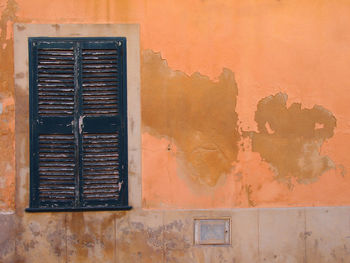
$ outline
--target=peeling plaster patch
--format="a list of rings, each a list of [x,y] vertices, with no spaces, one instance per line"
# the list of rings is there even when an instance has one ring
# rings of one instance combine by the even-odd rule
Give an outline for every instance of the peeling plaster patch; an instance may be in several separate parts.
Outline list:
[[[300,103],[294,103],[288,108],[286,104],[288,98],[287,94],[279,93],[278,94],[267,97],[259,101],[255,115],[255,120],[258,125],[258,132],[251,132],[252,144],[252,151],[260,153],[261,157],[273,167],[278,180],[289,182],[291,177],[295,177],[299,183],[309,183],[314,181],[326,171],[335,168],[333,161],[327,156],[322,156],[319,152],[324,141],[332,137],[336,126],[336,118],[331,112],[321,106],[317,105],[310,109],[303,109]]]
[[[15,78],[19,78],[17,79],[21,78],[24,78],[25,76],[25,75],[22,71],[21,73],[17,73],[15,76]]]
[[[248,203],[250,207],[255,207],[256,205],[256,204],[252,199],[252,195],[253,191],[252,190],[252,186],[250,185],[246,185],[244,186],[247,198]]]
[[[22,31],[26,29],[25,25],[22,25],[18,24],[17,27],[18,30],[21,31]]]
[[[14,262],[9,259],[10,256],[14,254],[15,248],[15,230],[16,226],[15,217],[9,213],[4,212],[0,212],[0,232],[1,230],[0,239],[0,262]]]
[[[2,114],[3,110],[3,106],[1,102],[0,104],[0,114]]]
[[[0,215],[13,215],[16,213],[13,211],[0,211]]]
[[[115,243],[113,235],[114,231],[114,225],[115,215],[106,212],[102,212],[98,215],[93,213],[89,214],[79,212],[73,213],[67,217],[67,254],[69,262],[86,262],[87,257],[92,262],[111,262],[114,255]],[[60,252],[59,248],[54,251]],[[53,248],[58,247],[54,245]],[[122,214],[121,216],[126,214]]]
[[[342,178],[343,177],[345,176],[347,172],[345,167],[343,166],[345,165],[340,164],[338,166],[337,164],[337,168],[341,171]]]
[[[117,246],[121,252],[119,256],[120,258],[120,262],[143,262],[147,263],[156,262],[163,262],[163,247],[162,238],[163,226],[152,228],[146,226],[140,222],[133,222],[126,227],[121,228],[119,231],[120,232],[116,242]]]
[[[211,186],[215,186],[221,176],[230,172],[237,158],[239,135],[237,125],[238,116],[235,110],[238,93],[234,75],[229,69],[224,69],[216,82],[198,73],[189,76],[182,72],[173,70],[168,67],[166,60],[162,59],[161,55],[150,50],[145,50],[142,57],[142,90],[141,94],[142,104],[142,115],[143,127],[154,136],[170,138],[174,141],[178,150],[176,154],[178,163],[185,168],[189,177],[195,182]]]
[[[7,24],[7,29],[6,33],[7,32],[6,36],[6,40],[10,40],[12,37],[12,25],[13,25],[12,21],[8,21]]]
[[[0,175],[0,189],[5,189],[6,187],[7,179],[4,175]]]
[[[60,28],[60,25],[59,24],[55,24],[51,26],[54,27],[57,32]]]
[[[36,236],[40,235],[40,224],[37,222],[32,222],[29,224],[29,228],[33,235]]]
[[[154,217],[150,225],[150,218],[143,221],[123,223],[117,227],[118,230],[116,244],[119,251],[119,262],[142,262],[146,263],[161,262],[184,262],[180,260],[189,250],[193,245],[192,235],[188,232],[192,230],[192,221],[185,221],[181,219],[177,219],[164,224],[158,223],[159,225],[155,224]],[[200,261],[192,261],[196,263]]]

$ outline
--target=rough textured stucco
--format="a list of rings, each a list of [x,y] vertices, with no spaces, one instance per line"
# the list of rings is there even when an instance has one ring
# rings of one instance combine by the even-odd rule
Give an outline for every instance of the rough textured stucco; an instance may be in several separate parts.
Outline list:
[[[15,127],[14,123],[15,117],[14,112],[15,110],[14,97],[13,62],[13,48],[12,25],[16,18],[17,5],[15,1],[9,1],[3,5],[4,8],[1,13],[0,18],[0,101],[1,105],[0,120],[0,147],[1,151],[0,158],[0,210],[13,210],[14,208],[15,172],[15,160],[14,156],[15,144],[14,131]]]
[[[236,98],[234,111],[237,115],[239,128],[246,131],[259,132],[254,118],[257,104],[263,98],[282,91],[288,94],[290,103],[298,102],[310,110],[315,104],[331,111],[337,119],[337,126],[331,139],[324,142],[321,147],[314,146],[314,154],[318,148],[321,156],[330,156],[336,169],[327,170],[322,176],[312,176],[312,188],[299,187],[300,180],[293,183],[293,191],[286,189],[283,184],[275,183],[276,175],[261,160],[260,154],[252,152],[249,140],[243,139],[244,151],[239,150],[236,158],[232,155],[227,158],[237,160],[232,171],[224,161],[225,177],[215,170],[213,176],[196,177],[200,187],[186,180],[199,172],[193,166],[194,160],[206,159],[205,155],[192,158],[176,147],[176,142],[168,137],[157,141],[158,133],[153,140],[154,146],[146,150],[147,141],[143,140],[143,158],[148,157],[148,163],[143,166],[143,197],[148,207],[199,208],[208,207],[261,206],[327,205],[349,205],[349,197],[344,191],[350,184],[346,171],[350,169],[350,157],[347,153],[350,127],[348,107],[349,93],[343,91],[350,86],[347,70],[350,42],[349,23],[346,19],[350,6],[346,1],[329,2],[305,1],[300,3],[283,1],[205,1],[193,0],[175,4],[170,1],[163,1],[161,6],[157,1],[116,1],[104,0],[99,2],[78,0],[73,2],[67,0],[55,1],[46,4],[41,0],[29,1],[25,0],[9,1],[2,0],[0,6],[2,26],[1,40],[9,43],[1,51],[1,56],[5,58],[5,74],[0,75],[3,112],[0,117],[9,116],[8,123],[12,123],[14,116],[12,111],[14,87],[12,77],[12,38],[11,21],[34,23],[140,23],[141,50],[153,50],[161,53],[171,71],[180,71],[190,78],[195,71],[216,83],[224,67],[234,72],[239,92]],[[13,131],[7,129],[6,123],[0,130],[6,134],[1,145],[6,151],[1,161],[2,181],[8,191],[1,191],[3,207],[14,207],[13,194],[14,170]],[[155,170],[165,171],[169,174],[163,181],[168,181],[164,191],[170,188],[169,184],[183,184],[191,200],[179,202],[175,194],[154,202],[158,194],[157,183],[153,183]],[[151,152],[161,147],[165,139],[171,150],[162,151],[157,155]],[[164,160],[162,167],[150,167],[158,160]],[[142,137],[151,136],[145,128]],[[175,155],[175,164],[169,156],[169,152]],[[224,202],[216,201],[220,195]],[[18,141],[20,147],[24,147],[23,142]]]
[[[297,181],[305,183],[314,181],[326,171],[335,167],[333,161],[327,156],[320,155],[320,150],[325,140],[333,136],[336,125],[336,119],[333,114],[321,106],[317,105],[310,109],[305,108],[299,103],[294,103],[287,107],[288,94],[278,93],[278,94],[267,97],[259,101],[255,117],[258,128],[258,132],[252,134],[252,151],[259,152],[262,158],[269,163],[275,171],[278,179],[286,181],[292,177],[296,177]]]
[[[51,0],[0,0],[1,25],[0,68],[0,102],[2,106],[0,117],[0,179],[0,206],[2,210],[14,209],[14,179],[16,162],[17,190],[23,194],[16,197],[16,215],[0,215],[0,262],[8,263],[33,262],[98,262],[97,256],[105,262],[182,262],[208,263],[215,262],[298,262],[314,263],[350,261],[349,242],[349,207],[276,209],[280,206],[332,206],[349,205],[350,171],[349,143],[350,139],[349,100],[350,22],[349,18],[350,6],[348,0],[330,1],[309,0],[295,1],[256,0],[212,1],[192,0],[175,2],[171,0],[155,1],[123,0]],[[13,52],[12,21],[31,23],[140,23],[141,50],[162,55],[170,72],[185,79],[200,79],[213,86],[220,82],[218,78],[225,67],[233,71],[238,89],[234,107],[226,110],[237,114],[239,129],[252,132],[253,138],[241,138],[238,150],[231,155],[234,164],[231,171],[225,163],[225,176],[215,172],[213,177],[192,178],[200,169],[193,168],[192,161],[203,157],[191,158],[183,152],[178,144],[164,127],[145,125],[142,136],[142,187],[143,207],[168,210],[149,210],[135,209],[129,212],[83,213],[83,215],[67,213],[28,214],[23,212],[28,202],[28,141],[27,104],[14,101],[27,101],[28,93],[16,88],[16,99],[13,78]],[[336,127],[317,143],[316,137],[311,136],[311,156],[300,155],[315,160],[316,173],[302,173],[297,168],[293,176],[288,176],[286,185],[282,166],[261,149],[253,142],[258,138],[272,138],[273,128],[265,125],[267,136],[262,136],[264,126],[259,128],[255,116],[259,102],[280,92],[288,94],[287,106],[280,107],[289,114],[290,104],[299,103],[303,106],[296,116],[303,116],[305,111],[328,112],[337,119]],[[193,218],[202,216],[210,217],[223,216],[232,217],[232,245],[228,247],[193,247]],[[16,108],[16,132],[22,136],[16,141],[16,161],[14,158],[14,105]],[[232,207],[274,207],[273,209],[232,209]],[[323,162],[328,155],[333,163]],[[272,164],[280,170],[271,171]],[[176,208],[198,209],[185,211]],[[158,93],[150,98],[156,101]],[[314,104],[323,107],[314,110]],[[232,106],[232,99],[225,98]],[[27,77],[19,74],[16,78]]]
[[[69,262],[113,262],[115,259],[115,225],[116,215],[107,212],[98,214],[90,213],[72,213],[68,215],[66,219],[67,225],[67,257]]]
[[[301,103],[293,103],[287,107],[287,94],[280,93],[261,99],[258,103],[255,117],[258,132],[247,132],[242,129],[242,136],[237,132],[238,120],[229,116],[237,116],[234,108],[229,107],[237,104],[231,98],[241,90],[232,78],[231,88],[236,90],[229,97],[227,90],[216,86],[221,84],[223,73],[216,82],[208,79],[198,73],[188,76],[181,72],[170,69],[161,55],[149,50],[143,52],[142,67],[142,118],[144,127],[143,132],[143,205],[148,208],[164,207],[181,208],[215,208],[269,206],[286,204],[291,205],[307,205],[311,203],[338,200],[348,197],[346,192],[337,190],[339,186],[346,190],[346,173],[341,164],[337,164],[328,157],[321,154],[321,147],[333,137],[336,124],[336,119],[330,111],[319,105],[309,108],[302,108]],[[202,78],[213,84],[213,90],[198,88],[200,95],[195,91],[196,87],[205,87],[205,84],[198,85],[194,80],[196,76]],[[224,152],[233,153],[233,158],[222,165],[220,158],[230,156]],[[313,183],[313,193],[300,184]],[[201,103],[211,105],[208,110]],[[221,99],[221,103],[217,103],[216,97]],[[198,125],[199,119],[206,119]],[[211,144],[215,147],[204,147]],[[177,195],[181,188],[181,196]],[[325,191],[331,195],[325,196]],[[326,182],[333,181],[333,185]]]
[[[187,173],[193,180],[206,185],[214,186],[222,175],[229,173],[237,157],[239,136],[237,128],[237,115],[235,111],[237,96],[237,88],[233,73],[225,68],[216,81],[211,81],[208,77],[195,73],[189,76],[179,71],[173,71],[162,58],[160,54],[156,54],[152,51],[148,50],[143,52],[142,69],[142,122],[145,127],[144,131],[160,137],[166,137],[175,144],[179,165],[185,166]],[[170,151],[173,146],[169,143],[168,150]]]
[[[0,215],[0,226],[7,230],[0,236],[0,262],[4,263],[89,262],[131,263],[138,262],[151,263],[155,262],[164,263],[261,263],[265,262],[282,263],[288,262],[295,263],[344,263],[350,261],[349,220],[349,207],[329,207],[325,208],[265,209],[235,210],[179,211],[148,211],[134,210],[129,212],[75,213],[56,213],[26,214],[23,219],[25,224],[17,226],[15,215]],[[223,216],[232,218],[232,244],[228,246],[193,246],[193,218],[199,218],[222,217]]]
[[[0,229],[1,233],[0,238],[0,262],[4,261],[5,262],[14,262],[16,246],[16,215],[12,214],[0,214]]]

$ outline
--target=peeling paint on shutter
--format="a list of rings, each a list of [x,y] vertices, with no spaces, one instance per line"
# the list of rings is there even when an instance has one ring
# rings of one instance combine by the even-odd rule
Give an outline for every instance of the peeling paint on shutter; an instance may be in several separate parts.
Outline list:
[[[121,115],[125,112],[122,108],[123,72],[122,50],[120,41],[103,43],[99,42],[91,42],[82,44],[82,80],[83,110],[84,122],[82,144],[82,149],[83,153],[82,162],[83,167],[82,172],[82,197],[84,206],[98,205],[105,206],[115,203],[115,200],[120,200],[120,192],[123,184],[122,171],[121,167],[125,157],[121,158],[123,151],[123,147],[126,147],[125,142],[119,138],[123,131],[121,127],[123,120]]]
[[[39,198],[42,205],[49,205],[50,203],[54,203],[58,204],[64,202],[72,204],[75,198],[74,189],[75,191],[75,177],[74,173],[75,169],[74,139],[74,135],[58,135],[55,134],[51,135],[39,135],[39,167],[38,171],[39,175]]]
[[[118,88],[120,80],[118,77],[118,71],[121,70],[118,66],[118,50],[114,49],[82,49],[82,70],[83,84],[82,82],[83,90],[83,113],[87,116],[112,116],[118,114]]]
[[[119,176],[120,172],[119,169],[120,165],[119,158],[119,149],[118,134],[84,134],[83,139],[83,194],[84,200],[101,200],[118,199],[119,195],[119,184],[120,180]]]
[[[62,116],[73,115],[74,107],[74,57],[73,48],[69,49],[61,49],[43,48],[38,50],[38,68],[37,73],[38,81],[37,85],[38,89],[38,98],[39,110],[38,112],[40,116]]]
[[[38,140],[38,193],[41,206],[46,206],[51,207],[63,205],[71,206],[75,198],[74,190],[75,188],[75,159],[74,134],[40,134]],[[73,47],[69,49],[43,48],[38,48],[37,54],[37,79],[38,119],[43,126],[45,126],[46,118],[50,118],[54,121],[56,117],[73,117],[74,107],[74,54]],[[44,131],[49,129],[48,127],[42,127]],[[53,132],[59,132],[59,126],[58,130]],[[52,127],[51,123],[47,123]],[[69,119],[66,124],[69,124]]]

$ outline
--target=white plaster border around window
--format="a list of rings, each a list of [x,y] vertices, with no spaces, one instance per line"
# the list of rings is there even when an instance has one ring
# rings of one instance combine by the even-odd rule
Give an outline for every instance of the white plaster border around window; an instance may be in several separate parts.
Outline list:
[[[127,37],[127,92],[128,114],[128,163],[129,169],[128,180],[129,204],[134,208],[141,208],[142,203],[141,198],[141,120],[140,97],[140,61],[139,24],[14,24],[14,57],[16,121],[16,206],[17,212],[23,211],[29,204],[29,99],[28,46],[28,37]]]

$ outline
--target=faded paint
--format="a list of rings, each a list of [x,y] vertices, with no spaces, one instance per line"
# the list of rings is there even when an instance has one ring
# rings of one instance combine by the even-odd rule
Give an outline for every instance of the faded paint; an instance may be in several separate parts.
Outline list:
[[[14,91],[13,87],[14,83],[13,74],[13,49],[12,24],[16,19],[16,15],[17,5],[15,1],[11,0],[4,4],[4,8],[1,13],[0,22],[0,99],[1,105],[0,114],[0,147],[1,151],[0,166],[0,211],[13,210],[15,206],[14,202],[15,180],[15,144],[14,131],[15,127],[14,122],[15,118],[14,107]]]
[[[16,219],[15,215],[4,214],[0,214],[0,228],[1,232],[0,239],[0,262],[4,261],[7,262],[13,262],[13,261],[15,254],[15,239],[16,235],[15,231],[16,227]]]
[[[321,156],[329,156],[337,168],[343,166],[345,171],[350,169],[350,156],[346,154],[350,139],[348,131],[350,127],[348,107],[349,93],[343,91],[350,86],[347,70],[350,38],[347,16],[350,6],[346,1],[322,2],[305,1],[301,3],[277,1],[201,1],[195,0],[174,4],[170,1],[163,1],[161,5],[156,1],[115,1],[104,0],[99,2],[78,0],[73,2],[67,0],[53,1],[48,5],[41,0],[28,1],[24,0],[12,1],[1,0],[1,59],[4,70],[0,76],[1,88],[1,103],[4,97],[13,99],[14,91],[12,65],[13,40],[11,26],[13,22],[54,23],[53,30],[60,31],[58,23],[141,23],[141,48],[160,52],[173,72],[182,71],[189,79],[200,74],[214,83],[220,81],[214,79],[221,74],[223,68],[228,68],[235,73],[239,94],[236,98],[234,111],[239,119],[239,126],[242,130],[259,132],[254,118],[257,102],[267,96],[281,91],[288,93],[292,102],[301,102],[305,108],[311,108],[316,104],[328,109],[337,117],[337,128],[331,140],[326,140],[321,147],[313,144],[310,158],[317,158],[317,150]],[[333,177],[330,170],[323,174],[324,168],[312,167],[316,173],[310,173],[313,188],[300,188],[297,181],[292,191],[286,190],[283,185],[274,183],[275,176],[261,161],[259,156],[244,147],[244,153],[228,150],[231,154],[223,163],[217,151],[189,155],[169,133],[155,132],[166,128],[144,126],[143,138],[147,137],[152,129],[152,136],[165,136],[171,151],[177,150],[175,164],[167,162],[161,167],[155,163],[157,158],[168,158],[165,151],[156,156],[143,149],[143,156],[148,155],[153,167],[145,164],[143,172],[143,202],[148,207],[196,208],[209,207],[205,203],[213,207],[249,206],[246,187],[251,185],[250,200],[258,206],[321,205],[345,205],[350,203],[349,196],[334,189],[342,189],[350,183],[348,176],[338,176],[339,168]],[[183,182],[191,200],[179,202],[173,194],[156,202],[157,188],[152,186],[156,169],[166,171],[169,175],[166,180]],[[11,167],[12,171],[5,172],[8,191],[1,191],[4,207],[13,207],[13,186],[14,178],[14,141],[7,131],[1,142],[2,149],[6,149],[6,158],[2,158],[0,168]],[[218,158],[221,168],[210,175],[204,175],[205,166],[195,160],[213,159]],[[221,205],[215,200],[218,195],[214,191],[225,191],[225,199]],[[10,116],[5,121],[11,123],[14,118],[13,110],[8,111],[4,105],[2,119],[7,111]],[[325,189],[330,193],[326,198],[321,195]],[[223,140],[235,141],[225,135]],[[142,104],[142,112],[149,110]],[[230,159],[234,160],[230,168],[228,164]],[[164,185],[164,192],[171,187]],[[300,160],[301,166],[305,158]],[[333,166],[329,162],[326,167]]]
[[[168,138],[175,144],[179,165],[184,165],[191,179],[201,184],[215,186],[220,177],[230,172],[233,164],[237,157],[239,136],[237,128],[237,114],[235,110],[237,95],[237,88],[233,73],[225,68],[216,81],[212,81],[207,77],[195,72],[190,76],[178,71],[173,71],[161,57],[161,55],[149,50],[143,52],[142,69],[141,75],[142,79],[142,122],[145,127],[144,131],[156,136]],[[173,147],[172,142],[168,144],[168,152]]]
[[[350,205],[350,176],[345,172],[350,170],[350,125],[348,104],[350,100],[348,69],[350,58],[350,4],[347,0],[332,1],[214,0],[165,1],[107,0],[54,0],[49,2],[42,0],[0,0],[0,103],[4,104],[0,119],[0,183],[0,210],[13,210],[15,171],[17,180],[16,214],[6,219],[1,214],[0,262],[98,262],[97,257],[114,262],[177,262],[310,262],[349,262],[349,207],[230,210],[234,207],[323,206]],[[138,158],[133,159],[131,176],[134,186],[130,192],[138,208],[121,215],[117,212],[85,213],[81,216],[69,213],[25,214],[23,210],[28,202],[28,103],[28,93],[13,84],[13,47],[12,22],[52,23],[55,31],[61,31],[60,23],[140,23],[142,51],[162,58],[167,62],[162,67],[179,79],[214,87],[222,83],[216,76],[234,76],[239,90],[219,102],[220,109],[225,108],[224,116],[234,112],[234,119],[220,132],[235,131],[233,138],[224,135],[217,148],[230,152],[229,158],[221,158],[216,148],[209,156],[219,157],[220,169],[208,164],[212,174],[204,174],[205,165],[197,161],[206,159],[205,155],[190,155],[183,136],[194,136],[192,124],[186,125],[187,134],[167,130],[173,116],[181,123],[188,124],[180,116],[177,107],[173,109],[163,126],[152,121],[144,122],[142,137],[142,203],[144,208],[155,208],[163,211],[140,211],[141,197]],[[291,158],[294,164],[289,168],[274,158],[266,147],[266,141],[276,144],[274,133],[281,127],[269,123],[259,128],[255,116],[258,103],[278,91],[290,95],[284,110],[295,119],[306,117],[304,112],[329,113],[328,123],[336,116],[338,126],[315,122],[313,130],[326,129],[326,135],[304,138],[305,134],[314,134],[311,128],[291,138],[299,138],[302,143]],[[200,216],[217,217],[223,215],[232,217],[232,247],[193,247],[192,219]],[[180,211],[176,208],[198,209],[227,208],[226,213],[215,210]],[[237,130],[251,131],[252,137],[238,138]],[[293,103],[302,103],[296,115],[290,114]],[[229,142],[240,147],[227,149],[221,142]],[[20,72],[14,76],[25,83],[26,74]],[[142,113],[153,110],[147,103],[142,105]],[[16,159],[14,159],[15,134],[15,102],[16,106]],[[137,122],[130,121],[130,130],[138,130]],[[207,138],[199,137],[200,144],[207,146]],[[155,102],[161,98],[155,93],[149,98]],[[188,102],[198,104],[189,93]],[[260,140],[265,146],[261,147],[255,142]],[[268,114],[262,114],[262,118],[271,118]],[[148,71],[143,62],[142,72]],[[92,31],[86,30],[79,33],[87,34]],[[141,93],[147,90],[143,83]],[[26,25],[17,29],[25,31]],[[139,56],[138,51],[129,55]],[[213,120],[221,116],[209,116]],[[134,155],[136,147],[129,152]]]
[[[113,262],[115,259],[115,225],[116,215],[106,212],[96,214],[92,213],[72,213],[68,214],[66,219],[67,225],[67,258],[69,262],[97,262],[101,261],[106,262]]]
[[[301,103],[294,103],[287,107],[287,94],[279,93],[275,95],[267,97],[259,101],[255,117],[258,128],[258,132],[252,132],[252,151],[260,153],[261,157],[271,165],[276,174],[277,180],[290,181],[290,177],[295,177],[298,182],[309,183],[314,181],[325,172],[330,169],[335,168],[333,161],[327,156],[321,156],[320,150],[325,140],[329,139],[333,136],[336,125],[336,118],[331,112],[321,106],[317,105],[310,109],[302,108]]]

